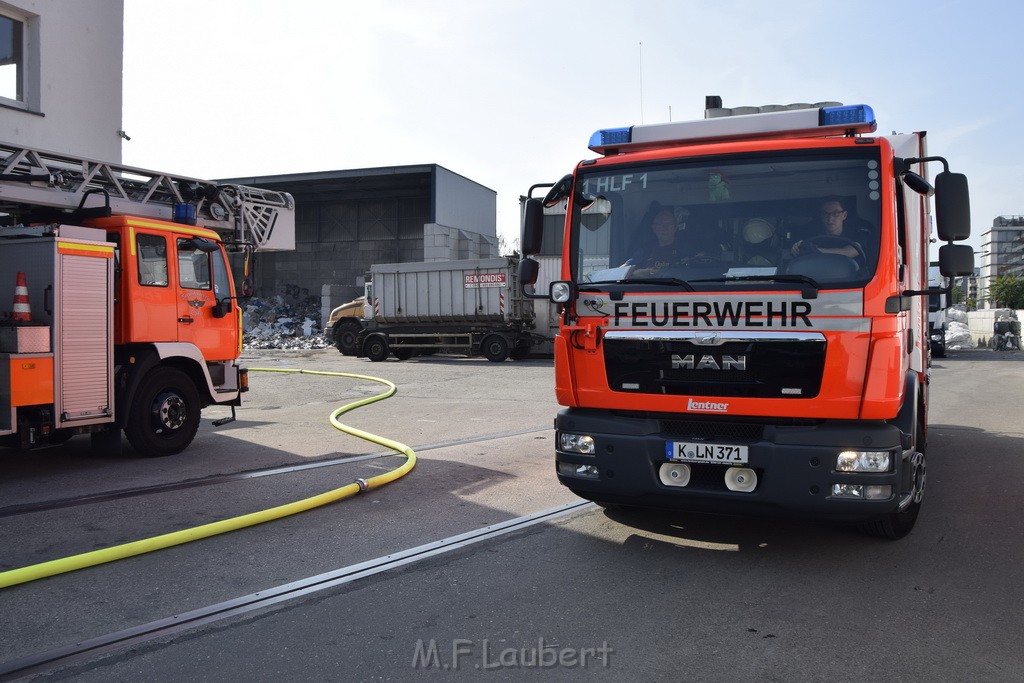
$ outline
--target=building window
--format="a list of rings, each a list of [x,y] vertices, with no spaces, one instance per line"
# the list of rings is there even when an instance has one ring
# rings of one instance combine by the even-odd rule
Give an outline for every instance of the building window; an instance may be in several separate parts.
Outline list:
[[[0,14],[0,97],[11,100],[24,101],[24,23]]]

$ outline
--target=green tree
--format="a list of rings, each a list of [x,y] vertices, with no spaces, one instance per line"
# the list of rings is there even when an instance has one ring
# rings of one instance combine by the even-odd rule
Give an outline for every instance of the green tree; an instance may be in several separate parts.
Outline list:
[[[951,291],[951,297],[952,303],[956,304],[960,304],[965,303],[964,298],[965,298],[963,288],[958,284],[954,284]]]
[[[989,298],[996,307],[1018,309],[1024,309],[1024,279],[1014,275],[1002,275],[996,277],[989,286]]]

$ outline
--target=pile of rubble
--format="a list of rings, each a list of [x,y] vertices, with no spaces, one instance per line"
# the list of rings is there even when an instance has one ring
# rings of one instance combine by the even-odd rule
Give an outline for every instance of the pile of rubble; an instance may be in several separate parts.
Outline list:
[[[277,295],[269,298],[253,297],[246,302],[243,311],[243,346],[248,349],[315,349],[326,348],[330,345],[322,333],[320,322],[320,302],[316,297],[308,296],[303,298]]]
[[[950,350],[955,350],[972,349],[977,347],[977,343],[970,333],[967,321],[967,315],[965,311],[955,307],[951,307],[946,311],[947,321],[947,328],[945,338],[946,348]]]

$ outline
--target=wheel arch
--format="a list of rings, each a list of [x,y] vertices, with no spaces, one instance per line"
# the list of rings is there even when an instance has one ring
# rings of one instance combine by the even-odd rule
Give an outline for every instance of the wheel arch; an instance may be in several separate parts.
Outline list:
[[[205,407],[214,403],[214,386],[202,355],[194,345],[182,343],[160,344],[136,345],[119,349],[116,360],[117,372],[115,379],[115,422],[119,427],[124,428],[128,413],[128,409],[132,404],[144,377],[156,367],[171,367],[179,370],[186,374],[194,384],[199,395],[201,404]]]
[[[920,426],[926,438],[927,422],[927,395],[926,390],[922,385],[919,374],[915,372],[907,372],[904,381],[904,400],[896,417],[888,421],[893,425],[897,426],[906,437],[914,434],[916,428]]]

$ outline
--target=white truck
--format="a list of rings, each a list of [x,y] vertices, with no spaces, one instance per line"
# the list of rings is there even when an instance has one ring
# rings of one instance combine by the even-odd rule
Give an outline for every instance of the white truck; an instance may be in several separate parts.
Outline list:
[[[948,293],[931,293],[929,297],[928,329],[929,335],[931,357],[942,358],[946,356],[946,334],[948,327],[947,313],[950,303],[950,297]],[[940,274],[937,266],[930,266],[929,271],[929,289],[948,289],[949,280]]]

